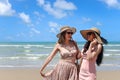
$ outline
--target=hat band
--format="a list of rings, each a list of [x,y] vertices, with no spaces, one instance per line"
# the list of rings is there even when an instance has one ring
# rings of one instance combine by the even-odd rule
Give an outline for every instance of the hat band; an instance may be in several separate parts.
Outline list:
[[[99,36],[101,35],[95,31],[95,33]]]

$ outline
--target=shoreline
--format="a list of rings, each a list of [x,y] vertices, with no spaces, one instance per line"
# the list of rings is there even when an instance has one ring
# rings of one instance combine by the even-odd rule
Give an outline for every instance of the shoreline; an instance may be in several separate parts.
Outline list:
[[[12,68],[0,68],[0,80],[42,80],[42,78],[39,73],[40,68],[14,68],[16,69]],[[119,77],[120,71],[120,70],[108,70],[104,71],[97,71],[97,80],[120,80],[120,75]]]

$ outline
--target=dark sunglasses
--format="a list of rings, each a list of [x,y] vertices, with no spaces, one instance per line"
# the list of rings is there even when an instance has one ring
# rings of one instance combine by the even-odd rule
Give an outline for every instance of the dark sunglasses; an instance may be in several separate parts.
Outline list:
[[[66,32],[67,34],[71,34],[72,36],[73,32]]]
[[[93,32],[88,32],[87,35],[89,35],[93,34]]]

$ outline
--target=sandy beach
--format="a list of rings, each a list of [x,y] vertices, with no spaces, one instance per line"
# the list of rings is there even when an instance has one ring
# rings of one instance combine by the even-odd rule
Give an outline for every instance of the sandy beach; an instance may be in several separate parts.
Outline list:
[[[98,71],[97,74],[97,80],[120,80],[120,70],[115,70],[117,71]]]
[[[39,73],[39,69],[35,69],[29,68],[25,69],[27,68],[22,69],[24,68],[20,69],[16,68],[18,69],[0,69],[0,80],[42,80],[40,74]]]
[[[39,69],[37,68],[38,69],[29,68],[25,69],[27,68],[22,69],[24,68],[20,69],[16,68],[18,69],[0,69],[0,80],[42,80],[40,74],[39,73]],[[118,72],[118,70],[116,71],[98,71],[97,74],[97,80],[120,80],[120,75],[119,77],[120,73],[120,69]]]

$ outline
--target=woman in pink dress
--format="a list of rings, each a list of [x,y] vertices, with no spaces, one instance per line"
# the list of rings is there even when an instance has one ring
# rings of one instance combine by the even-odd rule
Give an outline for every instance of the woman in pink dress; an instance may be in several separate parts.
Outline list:
[[[96,62],[98,66],[102,63],[103,53],[103,43],[107,44],[107,40],[100,36],[100,31],[96,28],[92,28],[88,30],[81,30],[80,33],[82,34],[83,38],[85,38],[87,41],[82,51],[81,52],[82,57],[82,61],[79,74],[79,80],[96,80],[96,64],[95,66]]]
[[[78,80],[77,69],[77,68],[75,64],[75,63],[77,59],[78,57],[79,59],[80,54],[80,50],[77,49],[76,46],[77,45],[76,42],[75,43],[73,39],[72,41],[72,33],[73,35],[76,31],[76,29],[74,28],[72,28],[68,26],[65,26],[60,29],[60,33],[58,34],[57,35],[58,39],[59,37],[58,41],[55,46],[53,50],[49,56],[48,57],[43,65],[40,70],[40,73],[44,80]],[[47,73],[43,73],[44,68],[47,66],[47,65],[53,58],[57,53],[58,51],[61,57],[58,63],[54,68],[53,70]]]

